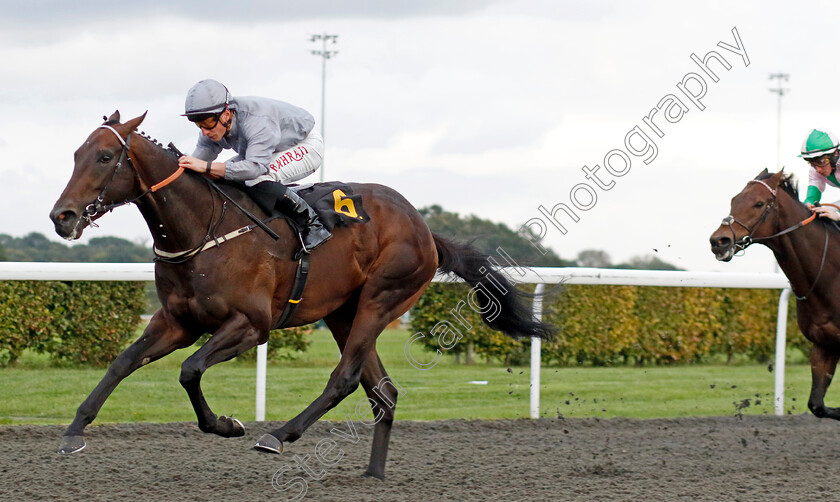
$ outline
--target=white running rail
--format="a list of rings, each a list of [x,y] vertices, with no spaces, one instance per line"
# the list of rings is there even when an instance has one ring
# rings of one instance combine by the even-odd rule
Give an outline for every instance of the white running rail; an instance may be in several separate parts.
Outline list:
[[[510,268],[502,270],[507,276],[521,283],[537,284],[540,292],[548,284],[623,285],[676,287],[782,289],[779,302],[777,322],[775,364],[775,414],[783,415],[786,330],[786,324],[790,287],[787,278],[781,273],[760,274],[609,269],[585,268],[560,268],[541,267],[537,268]],[[56,280],[65,281],[88,280],[134,281],[154,281],[154,265],[145,263],[88,263],[0,262],[0,280]],[[257,347],[256,394],[255,417],[257,421],[265,421],[266,361],[267,348],[264,344]],[[539,418],[540,382],[540,339],[532,339],[530,417]],[[532,308],[535,318],[540,319],[542,315],[542,305],[538,296]],[[450,276],[437,275],[434,281],[455,282]]]

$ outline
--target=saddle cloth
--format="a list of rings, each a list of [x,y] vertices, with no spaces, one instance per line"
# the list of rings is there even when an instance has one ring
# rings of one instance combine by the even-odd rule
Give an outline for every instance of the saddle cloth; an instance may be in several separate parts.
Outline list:
[[[337,226],[343,226],[353,223],[366,223],[371,219],[365,211],[361,196],[354,193],[348,184],[340,182],[325,182],[299,187],[289,187],[297,192],[316,212],[325,226],[330,230]]]
[[[338,226],[345,226],[351,223],[367,223],[370,219],[364,208],[361,196],[354,193],[351,187],[346,183],[335,181],[297,186],[291,185],[286,188],[293,190],[313,208],[322,222],[329,231]],[[247,194],[272,218],[284,215],[274,207],[276,199],[285,192],[284,186],[276,182],[263,182],[248,188],[243,184],[216,180],[216,184],[234,186]]]

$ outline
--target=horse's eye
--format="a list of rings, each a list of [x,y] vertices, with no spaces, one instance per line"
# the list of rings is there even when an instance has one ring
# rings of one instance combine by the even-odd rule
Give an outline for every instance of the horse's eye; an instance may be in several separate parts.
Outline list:
[[[108,154],[104,154],[99,158],[99,162],[102,163],[107,163],[111,161],[113,157],[113,156]]]
[[[754,204],[755,209],[756,208],[760,208],[764,206],[764,202],[760,201],[759,201]]]

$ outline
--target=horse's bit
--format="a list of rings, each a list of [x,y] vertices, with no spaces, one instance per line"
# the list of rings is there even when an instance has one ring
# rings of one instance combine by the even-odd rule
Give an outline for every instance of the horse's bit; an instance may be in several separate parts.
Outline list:
[[[757,241],[769,240],[791,232],[812,222],[817,217],[816,213],[792,226],[767,237],[753,237],[751,233],[765,220],[771,209],[775,207],[776,203],[776,199],[777,189],[773,189],[762,180],[751,180],[747,183],[759,183],[770,191],[773,196],[773,201],[767,205],[759,219],[751,228],[746,225],[731,215],[729,215],[723,219],[721,225],[730,227],[733,235],[733,242],[738,251],[743,251],[753,243]],[[825,239],[822,257],[819,269],[815,279],[807,293],[801,296],[794,294],[797,300],[804,301],[813,291],[820,277],[823,270],[827,254],[828,242],[828,227],[825,225]],[[737,223],[747,230],[747,235],[737,240],[735,238],[735,233],[732,223]]]
[[[751,228],[730,214],[722,220],[721,225],[730,227],[733,237],[733,242],[737,250],[736,252],[743,251],[753,243],[758,240],[766,240],[786,233],[798,228],[798,226],[792,227],[784,231],[769,237],[760,238],[753,238],[752,235],[756,228],[760,226],[769,214],[770,210],[776,206],[776,190],[771,188],[764,182],[760,180],[750,180],[749,183],[759,183],[769,190],[773,196],[772,202],[766,205],[764,210],[757,222]],[[733,223],[737,223],[747,231],[747,235],[740,239],[736,239]],[[803,225],[800,222],[799,226]]]

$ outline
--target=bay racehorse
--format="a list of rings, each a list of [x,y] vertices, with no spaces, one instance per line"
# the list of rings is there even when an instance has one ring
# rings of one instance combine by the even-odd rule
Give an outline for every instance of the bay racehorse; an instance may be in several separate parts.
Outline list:
[[[297,235],[282,219],[268,223],[278,240],[258,229],[225,241],[227,237],[252,223],[244,212],[261,214],[260,206],[236,189],[225,198],[204,176],[178,169],[177,154],[134,132],[146,115],[121,123],[117,111],[88,137],[75,153],[73,174],[50,214],[58,234],[66,239],[78,239],[85,227],[117,205],[135,203],[148,225],[159,260],[155,266],[155,283],[162,308],[154,314],[141,337],[118,356],[78,411],[62,440],[60,452],[72,453],[85,447],[83,433],[119,382],[137,369],[180,348],[190,346],[205,332],[213,336],[183,363],[179,379],[193,405],[200,430],[229,438],[246,434],[239,420],[213,414],[201,391],[200,379],[208,367],[231,358],[267,341],[271,329],[309,324],[323,318],[343,354],[323,391],[300,415],[260,438],[254,448],[277,453],[362,384],[377,419],[367,474],[382,479],[398,390],[390,382],[375,349],[375,341],[386,325],[406,312],[428,286],[437,270],[456,274],[474,287],[483,285],[483,295],[475,294],[487,325],[512,336],[550,336],[552,327],[534,320],[526,303],[502,272],[491,267],[485,256],[469,245],[456,243],[432,234],[415,208],[392,188],[373,184],[350,184],[371,219],[366,223],[335,227],[333,239],[312,252],[307,283],[292,316],[282,315],[290,299],[298,263],[294,257],[300,245]]]
[[[840,230],[834,222],[817,217],[800,200],[791,175],[785,175],[784,171],[769,173],[765,170],[732,199],[730,214],[710,237],[711,249],[718,260],[728,261],[739,251],[758,241],[772,250],[781,269],[788,278],[796,299],[797,323],[804,336],[812,342],[810,357],[812,383],[808,406],[815,416],[840,420],[840,409],[825,406],[824,397],[833,377],[840,355],[840,283],[837,279],[840,274]]]

